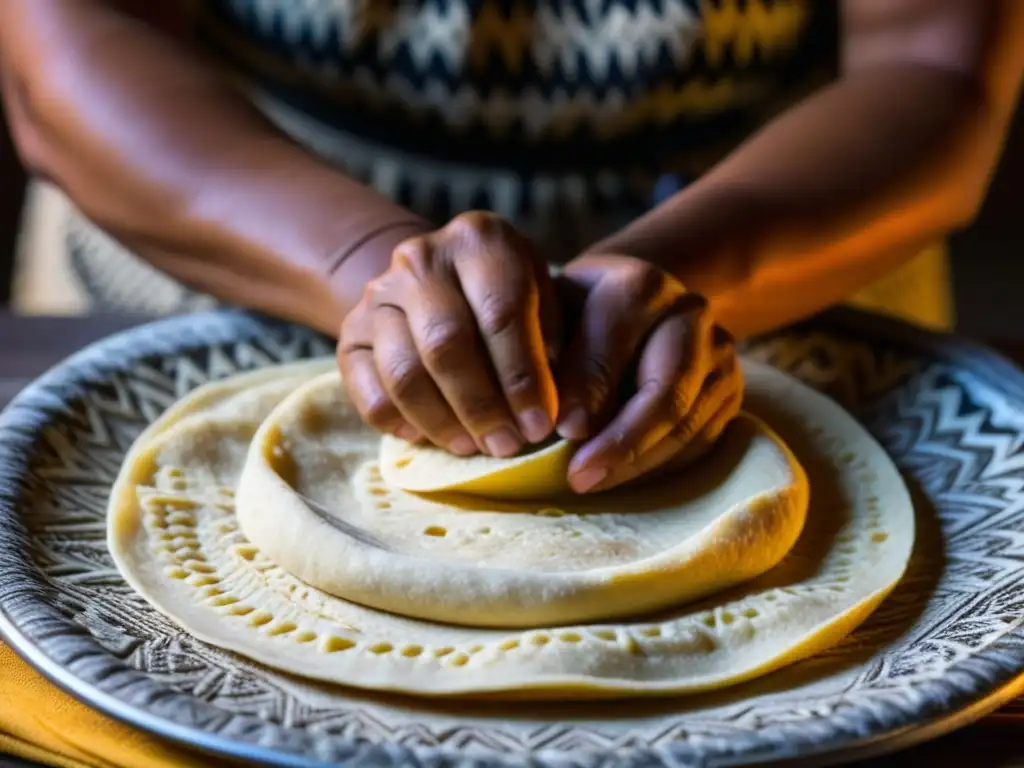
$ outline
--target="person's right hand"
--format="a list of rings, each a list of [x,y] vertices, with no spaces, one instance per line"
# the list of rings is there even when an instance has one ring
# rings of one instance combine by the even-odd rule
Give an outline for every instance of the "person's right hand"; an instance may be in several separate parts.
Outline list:
[[[394,250],[390,269],[367,284],[362,300],[347,314],[340,331],[338,362],[347,389],[364,421],[379,430],[412,441],[425,439],[459,456],[482,452],[503,458],[515,454],[526,442],[539,443],[551,435],[557,412],[557,396],[550,364],[559,337],[560,315],[546,264],[527,239],[505,221],[489,213],[473,212],[458,216],[440,230],[405,241]]]

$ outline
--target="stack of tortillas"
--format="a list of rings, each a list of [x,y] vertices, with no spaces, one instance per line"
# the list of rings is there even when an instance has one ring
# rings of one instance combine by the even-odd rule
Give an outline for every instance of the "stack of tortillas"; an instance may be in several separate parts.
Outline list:
[[[458,457],[379,435],[362,424],[329,360],[262,370],[203,386],[163,415],[135,442],[112,493],[108,541],[122,575],[150,603],[198,638],[289,673],[362,688],[430,695],[574,698],[683,693],[722,687],[771,671],[834,644],[867,617],[902,576],[914,542],[912,501],[894,466],[869,434],[832,401],[771,368],[746,362],[746,407],[707,456],[671,476],[603,494],[576,497],[566,488],[565,473],[574,445],[558,441],[509,460]]]

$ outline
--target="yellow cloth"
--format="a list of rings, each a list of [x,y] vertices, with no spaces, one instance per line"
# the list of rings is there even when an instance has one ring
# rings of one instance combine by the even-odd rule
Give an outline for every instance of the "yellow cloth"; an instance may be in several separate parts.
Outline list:
[[[198,768],[229,765],[229,763],[191,753],[98,714],[51,684],[23,661],[7,646],[0,644],[0,752],[62,768]]]
[[[938,243],[904,264],[898,269],[860,293],[847,303],[851,306],[898,318],[936,331],[951,331],[955,324],[955,316],[950,267],[946,244]]]

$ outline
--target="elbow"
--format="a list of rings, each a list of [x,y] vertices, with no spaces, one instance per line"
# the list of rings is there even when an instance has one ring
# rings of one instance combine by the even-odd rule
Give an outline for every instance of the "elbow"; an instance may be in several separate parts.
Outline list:
[[[61,131],[62,123],[66,123],[67,117],[62,114],[65,97],[40,75],[34,74],[30,77],[20,77],[12,67],[0,66],[0,92],[14,149],[27,174],[35,179],[48,182],[60,189],[87,216],[96,224],[113,232],[121,222],[106,215],[107,207],[96,203],[105,199],[102,191],[88,173],[81,153],[70,151],[66,142],[67,134]]]
[[[55,177],[54,154],[45,136],[44,121],[38,116],[30,98],[27,84],[17,76],[11,67],[5,66],[0,69],[0,93],[13,145],[18,157],[26,171],[33,176],[50,180]]]
[[[984,191],[967,189],[967,185],[948,185],[934,189],[928,194],[904,201],[874,219],[874,225],[864,228],[855,239],[864,247],[874,250],[885,250],[900,243],[918,242],[924,239],[942,239],[968,227],[976,220],[984,200]]]
[[[989,174],[975,173],[959,174],[948,182],[937,187],[930,204],[931,212],[930,219],[935,230],[945,234],[950,234],[967,228],[975,222],[979,215],[986,199],[989,182]]]
[[[908,220],[916,223],[918,229],[945,235],[967,228],[977,220],[986,199],[990,183],[1002,153],[1005,128],[987,113],[979,110],[971,113],[965,123],[958,126],[946,142],[940,142],[941,151],[927,162],[923,172],[915,175],[906,191],[905,201],[910,202]]]
[[[933,190],[934,209],[939,212],[942,224],[947,231],[961,230],[973,224],[978,217],[987,198],[989,187],[1003,154],[1016,101],[1005,104],[1003,99],[975,98],[964,111],[963,119],[957,124],[943,153],[944,159],[936,173],[925,179],[925,186]]]
[[[953,232],[965,229],[975,222],[980,212],[985,199],[984,190],[975,195],[968,196],[958,195],[958,199],[950,204],[946,217],[948,222],[948,231]]]
[[[969,189],[964,186],[950,184],[944,188],[939,188],[919,202],[917,214],[907,217],[910,224],[919,231],[930,232],[944,236],[969,227],[977,218],[985,198],[984,189]]]

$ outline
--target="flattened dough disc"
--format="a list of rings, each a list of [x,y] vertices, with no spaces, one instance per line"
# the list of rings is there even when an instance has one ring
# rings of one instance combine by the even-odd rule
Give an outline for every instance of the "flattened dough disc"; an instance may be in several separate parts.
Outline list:
[[[213,384],[196,391],[146,430],[128,455],[111,497],[108,542],[121,574],[146,600],[199,639],[289,673],[367,689],[430,696],[482,696],[568,699],[692,693],[731,685],[763,674],[832,646],[865,619],[903,575],[914,539],[913,511],[906,488],[891,461],[861,426],[830,400],[795,381],[751,362],[745,365],[747,408],[770,423],[796,454],[813,488],[806,524],[793,550],[775,567],[753,581],[701,602],[640,620],[543,627],[526,631],[456,627],[398,617],[336,598],[305,584],[278,566],[240,532],[231,493],[258,422],[294,388],[294,380],[275,383],[275,377],[296,376],[296,369],[275,369]]]
[[[650,485],[592,497],[569,495],[544,501],[502,502],[455,494],[422,496],[390,487],[377,461],[379,437],[362,424],[336,373],[328,373],[296,391],[271,412],[254,438],[238,490],[237,511],[243,533],[273,561],[303,581],[340,598],[405,616],[452,624],[520,627],[621,618],[688,602],[750,579],[773,567],[790,549],[802,528],[807,508],[807,482],[801,467],[779,439],[757,419],[745,415],[731,425],[711,455],[679,474]],[[509,483],[518,463],[489,460],[498,478],[477,472],[480,482]],[[335,523],[339,519],[371,534],[382,546],[369,545]],[[448,465],[416,452],[412,463],[422,459],[443,477]],[[564,472],[557,462],[549,462],[548,471]],[[564,474],[540,482],[553,487]],[[401,453],[388,459],[398,464],[408,459]]]
[[[495,499],[538,500],[568,493],[567,470],[576,447],[571,441],[557,440],[508,459],[495,458],[482,454],[464,458],[456,457],[435,446],[415,445],[390,435],[384,435],[381,440],[379,468],[385,484],[400,490],[422,493],[455,492]]]

